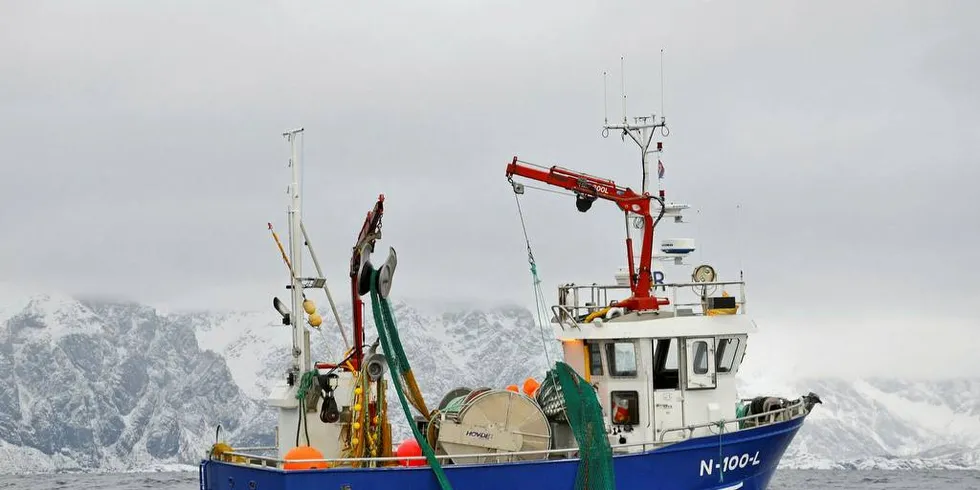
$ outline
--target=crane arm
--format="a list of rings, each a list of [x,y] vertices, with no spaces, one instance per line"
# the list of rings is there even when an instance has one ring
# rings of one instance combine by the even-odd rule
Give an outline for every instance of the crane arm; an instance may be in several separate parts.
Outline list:
[[[370,255],[373,252],[376,240],[381,237],[381,221],[383,214],[384,195],[380,194],[372,210],[367,214],[352,252],[350,267],[351,290],[353,310],[353,323],[354,337],[353,354],[351,358],[351,362],[355,369],[360,369],[363,358],[364,331],[363,316],[363,302],[359,297],[367,292],[369,276],[365,275],[365,264],[369,261]]]
[[[635,310],[659,309],[660,305],[667,304],[665,300],[652,297],[650,292],[653,283],[651,266],[652,256],[654,219],[650,209],[651,196],[645,193],[641,196],[629,188],[617,186],[614,181],[593,176],[555,166],[547,168],[527,164],[519,161],[515,155],[513,161],[507,166],[506,175],[510,180],[515,175],[563,188],[574,192],[576,196],[576,204],[579,211],[586,212],[591,206],[592,202],[599,198],[612,201],[624,212],[631,212],[642,217],[644,222],[641,249],[639,271],[634,270],[632,239],[626,238],[627,258],[630,271],[630,286],[633,294],[630,298],[617,302],[616,305]]]
[[[579,199],[586,199],[590,201],[600,198],[613,201],[624,211],[629,211],[640,215],[644,205],[649,211],[649,198],[637,194],[630,189],[617,186],[614,181],[597,177],[556,166],[545,168],[519,162],[515,156],[513,161],[507,166],[507,178],[516,175],[552,185],[573,191]]]

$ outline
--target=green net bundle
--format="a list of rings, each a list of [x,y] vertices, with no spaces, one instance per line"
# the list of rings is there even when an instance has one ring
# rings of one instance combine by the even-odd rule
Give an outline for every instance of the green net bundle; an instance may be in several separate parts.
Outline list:
[[[559,394],[562,401],[559,408],[552,404],[553,409],[559,409],[563,418],[568,421],[578,445],[580,462],[575,485],[575,490],[614,490],[615,484],[612,451],[606,433],[602,409],[593,387],[564,362],[558,361],[553,369],[548,372],[542,388],[547,384],[554,394]]]

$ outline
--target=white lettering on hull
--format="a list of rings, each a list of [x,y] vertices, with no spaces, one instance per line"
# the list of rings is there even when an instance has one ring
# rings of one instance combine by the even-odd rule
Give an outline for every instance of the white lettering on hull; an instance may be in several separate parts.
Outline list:
[[[700,460],[700,476],[710,476],[715,469],[726,472],[745,468],[749,466],[755,466],[761,463],[759,451],[757,451],[752,455],[745,453],[723,457],[717,464],[714,459]]]

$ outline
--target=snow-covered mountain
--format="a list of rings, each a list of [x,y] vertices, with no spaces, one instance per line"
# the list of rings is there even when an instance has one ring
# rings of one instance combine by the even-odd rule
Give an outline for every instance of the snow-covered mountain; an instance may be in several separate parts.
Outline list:
[[[393,305],[393,313],[398,324],[401,339],[426,400],[433,405],[455,387],[503,387],[513,383],[519,384],[530,375],[540,379],[550,365],[542,345],[542,336],[529,310],[520,307],[502,306],[488,308],[454,305],[425,305],[415,302],[411,305],[396,301]],[[291,344],[290,331],[270,308],[270,313],[248,313],[216,317],[209,313],[180,315],[180,322],[192,326],[202,347],[213,350],[225,358],[237,383],[252,397],[262,399],[269,391],[272,385],[282,379],[288,366]],[[320,330],[310,335],[315,360],[336,361],[343,357],[344,343],[329,312]],[[400,410],[391,410],[392,422],[404,427],[403,437],[409,434]],[[368,326],[367,343],[375,341],[373,322],[368,306],[365,319]],[[556,341],[548,341],[548,355],[552,361],[558,359],[560,347]],[[350,317],[350,307],[340,306],[342,322]]]
[[[824,403],[813,412],[785,456],[785,464],[801,468],[980,468],[980,379],[967,379],[932,381],[902,381],[891,379],[872,378],[857,380],[827,379],[802,380],[794,384],[801,390],[806,389],[819,393]]]
[[[219,422],[227,435],[257,442],[270,442],[261,436],[272,421],[259,403],[245,395],[233,380],[222,356],[199,348],[192,326],[142,305],[77,301],[66,296],[36,295],[27,297],[4,298],[0,304],[0,471],[33,471],[96,468],[117,470],[192,462],[200,458],[210,445]]]
[[[214,439],[215,426],[222,424],[224,437],[239,445],[269,444],[273,436],[273,413],[262,404],[265,395],[285,370],[291,343],[288,330],[274,312],[199,313],[164,314],[144,305],[98,301],[80,301],[64,295],[0,295],[0,472],[84,468],[119,470],[146,468],[154,465],[195,464]],[[741,395],[773,394],[793,397],[814,390],[825,402],[816,408],[784,459],[785,467],[849,468],[980,467],[980,379],[917,382],[888,379],[789,379],[772,376],[767,369],[747,369],[742,379]],[[479,307],[460,305],[412,303],[395,303],[399,332],[426,399],[434,404],[454,387],[503,386],[543,374],[549,364],[530,310],[512,306]],[[337,360],[345,349],[327,308],[322,331],[311,334],[317,360]],[[745,366],[766,366],[766,351],[752,348]],[[549,340],[551,361],[557,359],[558,343]],[[402,420],[399,410],[391,410],[395,422]],[[349,319],[349,309],[342,308],[342,318]]]

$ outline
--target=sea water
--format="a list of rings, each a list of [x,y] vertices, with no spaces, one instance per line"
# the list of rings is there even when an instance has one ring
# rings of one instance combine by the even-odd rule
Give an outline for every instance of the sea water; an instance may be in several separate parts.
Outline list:
[[[955,490],[980,490],[980,471],[907,471],[819,470],[779,470],[770,485],[770,490],[840,490],[844,489],[865,490],[909,490],[932,489]],[[0,475],[0,490],[68,490],[89,489],[112,490],[199,490],[198,475],[195,471],[178,473],[77,474],[11,475]]]

